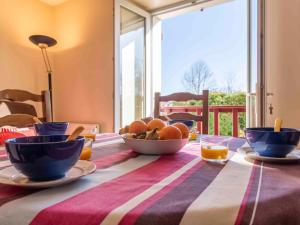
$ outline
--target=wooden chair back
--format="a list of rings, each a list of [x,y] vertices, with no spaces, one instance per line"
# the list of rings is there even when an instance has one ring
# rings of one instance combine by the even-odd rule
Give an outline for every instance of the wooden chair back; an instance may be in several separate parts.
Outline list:
[[[36,111],[33,105],[24,102],[26,101],[42,102],[42,109],[43,115],[39,120],[46,121],[52,121],[52,113],[50,97],[50,93],[48,90],[42,91],[41,95],[34,94],[27,91],[14,89],[7,89],[0,91],[0,103],[2,102],[6,103],[9,107],[12,114],[0,118],[0,126],[8,125],[13,126],[22,127],[31,125],[35,122],[31,119],[37,115]]]
[[[203,106],[202,115],[194,115],[190,113],[182,112],[168,114],[167,117],[171,119],[178,119],[193,120],[197,122],[201,121],[202,123],[202,133],[204,134],[208,134],[208,122],[209,116],[208,101],[209,91],[204,89],[202,95],[197,95],[190,93],[187,92],[175,93],[165,96],[161,96],[159,92],[155,92],[154,118],[162,118],[164,117],[160,115],[160,103],[162,102],[177,101],[183,101],[198,100],[203,102]]]

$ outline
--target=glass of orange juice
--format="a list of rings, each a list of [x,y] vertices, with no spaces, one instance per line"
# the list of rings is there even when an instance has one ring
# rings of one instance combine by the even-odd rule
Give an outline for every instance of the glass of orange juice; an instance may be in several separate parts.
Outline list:
[[[209,145],[204,144],[202,145],[201,146],[201,155],[204,160],[211,161],[223,162],[228,160],[229,151],[228,146],[221,145],[217,145],[213,144]]]
[[[81,153],[80,158],[80,160],[89,160],[91,158],[92,152],[92,147],[93,139],[91,138],[85,138],[85,141],[84,146]]]

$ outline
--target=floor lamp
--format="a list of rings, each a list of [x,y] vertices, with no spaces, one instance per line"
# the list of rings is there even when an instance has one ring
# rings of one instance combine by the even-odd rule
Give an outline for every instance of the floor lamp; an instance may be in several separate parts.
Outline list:
[[[48,36],[42,35],[31,35],[29,38],[30,41],[34,44],[38,46],[41,50],[47,73],[48,73],[48,86],[50,94],[51,108],[51,112],[53,118],[53,110],[52,91],[52,71],[49,59],[47,52],[47,48],[50,47],[51,47],[57,44],[57,42],[55,39]]]

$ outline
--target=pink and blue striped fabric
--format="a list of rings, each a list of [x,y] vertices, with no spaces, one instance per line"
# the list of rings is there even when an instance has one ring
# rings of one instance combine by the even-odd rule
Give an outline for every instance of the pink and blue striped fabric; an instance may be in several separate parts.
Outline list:
[[[235,225],[254,224],[258,225],[275,224],[300,224],[300,220],[297,215],[300,211],[300,168],[299,164],[285,165],[279,165],[248,161],[235,150],[245,144],[245,139],[215,136],[206,136],[202,137],[202,142],[228,145],[231,151],[229,161],[225,164],[218,164],[208,163],[200,158],[200,143],[190,143],[176,155],[156,156],[139,155],[126,146],[117,134],[103,134],[98,136],[94,144],[92,159],[97,166],[96,172],[73,183],[50,189],[36,190],[0,185],[0,225],[118,225]],[[9,165],[4,148],[0,149],[0,169],[4,168]]]

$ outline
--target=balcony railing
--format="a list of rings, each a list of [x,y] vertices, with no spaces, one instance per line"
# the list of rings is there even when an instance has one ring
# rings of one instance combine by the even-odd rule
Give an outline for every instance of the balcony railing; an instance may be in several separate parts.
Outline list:
[[[238,137],[239,133],[239,113],[246,112],[246,107],[244,106],[209,106],[209,112],[213,112],[214,116],[213,115],[214,121],[214,135],[219,135],[219,114],[222,113],[231,113],[232,115],[232,134],[234,137]],[[197,115],[201,115],[202,113],[202,106],[165,106],[161,107],[161,112],[164,113],[168,114],[174,112],[187,112],[196,113]],[[197,129],[200,133],[201,129],[201,122],[197,122]]]

